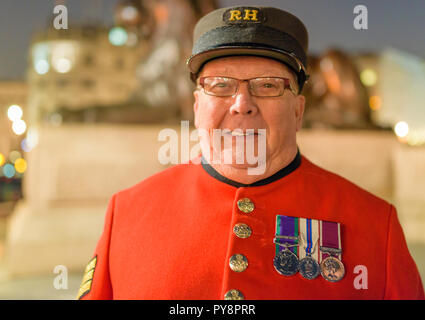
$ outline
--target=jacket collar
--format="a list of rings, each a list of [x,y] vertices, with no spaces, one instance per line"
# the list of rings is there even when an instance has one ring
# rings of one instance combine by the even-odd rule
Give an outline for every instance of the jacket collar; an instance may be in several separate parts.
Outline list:
[[[269,177],[255,182],[251,184],[243,184],[229,179],[225,177],[219,173],[202,157],[201,162],[203,168],[209,175],[218,180],[225,183],[238,188],[244,187],[248,187],[263,186],[269,184],[282,178],[286,176],[295,170],[300,166],[301,162],[301,156],[298,148],[295,158],[288,165]]]

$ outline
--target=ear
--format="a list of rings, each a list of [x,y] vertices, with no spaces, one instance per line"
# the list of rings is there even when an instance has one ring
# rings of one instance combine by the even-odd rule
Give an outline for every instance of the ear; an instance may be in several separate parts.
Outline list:
[[[302,125],[302,121],[305,108],[305,98],[303,95],[299,95],[296,97],[297,101],[295,107],[296,128],[296,131],[299,131],[301,129]]]
[[[198,118],[197,113],[198,115],[199,101],[199,91],[197,90],[196,89],[193,93],[195,99],[193,107],[194,111],[194,124],[196,128],[199,128]]]

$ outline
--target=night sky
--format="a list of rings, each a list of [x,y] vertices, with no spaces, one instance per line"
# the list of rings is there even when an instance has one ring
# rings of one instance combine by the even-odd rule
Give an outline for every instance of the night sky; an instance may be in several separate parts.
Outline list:
[[[283,0],[277,1],[219,0],[222,7],[244,4],[254,4],[259,3],[284,9],[296,15],[305,23],[310,35],[310,52],[319,53],[330,47],[337,47],[353,52],[365,51],[370,52],[378,52],[388,47],[393,47],[425,59],[425,0],[362,0]],[[0,0],[0,80],[24,79],[27,62],[27,54],[31,34],[36,30],[43,30],[46,26],[48,18],[52,14],[55,2],[51,0]],[[69,28],[74,24],[84,22],[100,21],[106,25],[111,25],[113,21],[113,10],[118,0],[67,0],[66,4],[69,16]],[[354,15],[353,10],[359,3],[367,6],[369,15],[368,30],[358,31],[354,29],[353,24]]]

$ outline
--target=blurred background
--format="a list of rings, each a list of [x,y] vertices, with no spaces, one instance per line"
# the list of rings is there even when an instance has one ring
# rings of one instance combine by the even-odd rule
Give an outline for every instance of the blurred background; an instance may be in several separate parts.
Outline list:
[[[92,0],[52,1],[1,0],[0,8],[0,299],[75,299],[85,265],[90,259],[102,230],[108,199],[116,192],[133,185],[150,175],[166,168],[158,162],[158,151],[163,142],[158,141],[158,133],[165,128],[173,128],[180,133],[180,121],[188,119],[193,126],[192,97],[193,87],[184,63],[191,53],[193,27],[201,16],[216,8],[243,4],[250,5],[256,1],[212,0]],[[361,1],[368,8],[368,30],[356,30],[353,25],[356,1],[318,0],[260,1],[293,13],[305,23],[310,35],[309,81],[304,90],[307,102],[303,129],[299,134],[299,149],[312,161],[351,180],[372,193],[396,205],[409,247],[424,280],[425,273],[425,25],[423,21],[424,1]],[[53,22],[58,15],[53,13],[55,5],[65,5],[68,12],[68,29],[54,29]],[[61,289],[55,288],[56,266],[66,266],[68,287]]]

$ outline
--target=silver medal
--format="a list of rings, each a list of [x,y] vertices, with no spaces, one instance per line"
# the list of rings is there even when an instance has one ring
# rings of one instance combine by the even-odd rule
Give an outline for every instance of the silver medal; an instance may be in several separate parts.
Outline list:
[[[287,249],[286,249],[282,251],[281,251],[275,256],[274,261],[274,266],[276,270],[279,274],[287,276],[291,276],[297,273],[299,269],[299,264],[298,257],[294,253]]]
[[[300,260],[299,263],[299,271],[302,276],[306,279],[311,280],[316,278],[320,273],[320,269],[319,265],[315,259],[314,259],[309,255],[307,255],[307,256]]]

